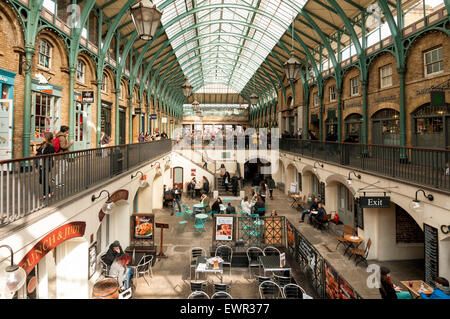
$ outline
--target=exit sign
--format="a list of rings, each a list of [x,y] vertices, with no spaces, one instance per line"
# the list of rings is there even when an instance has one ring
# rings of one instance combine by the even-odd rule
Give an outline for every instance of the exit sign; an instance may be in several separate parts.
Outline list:
[[[373,197],[375,196],[366,197],[361,196],[360,199],[360,207],[363,208],[390,208],[390,197]]]

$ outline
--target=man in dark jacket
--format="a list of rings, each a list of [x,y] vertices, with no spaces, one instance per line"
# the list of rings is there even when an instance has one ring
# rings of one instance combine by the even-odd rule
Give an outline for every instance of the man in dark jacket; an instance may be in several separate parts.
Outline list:
[[[177,204],[179,212],[183,211],[182,210],[180,203],[181,197],[181,191],[176,185],[172,190],[172,195],[173,199],[172,204],[172,210],[171,215],[174,215],[175,203]]]
[[[232,187],[233,196],[237,196],[238,187],[239,179],[236,175],[235,173],[231,179],[231,183]]]
[[[119,241],[116,240],[110,245],[108,250],[102,259],[108,267],[109,270],[109,268],[116,258],[124,254],[124,253],[121,246],[120,245]]]
[[[235,207],[230,204],[232,203],[228,203],[228,207],[226,209],[226,214],[235,214],[236,212],[236,211]]]
[[[268,176],[266,179],[266,183],[268,187],[270,194],[270,199],[273,200],[273,190],[275,187],[275,182],[271,176]]]
[[[319,200],[316,196],[314,199],[314,201],[309,209],[302,212],[302,216],[300,221],[298,222],[304,222],[305,215],[310,215],[311,210],[312,211],[316,211],[318,210],[318,206]]]
[[[450,299],[450,294],[449,281],[446,279],[442,277],[436,277],[435,282],[435,286],[433,292],[430,296],[425,295],[424,291],[423,290],[419,290],[420,296],[424,299]]]

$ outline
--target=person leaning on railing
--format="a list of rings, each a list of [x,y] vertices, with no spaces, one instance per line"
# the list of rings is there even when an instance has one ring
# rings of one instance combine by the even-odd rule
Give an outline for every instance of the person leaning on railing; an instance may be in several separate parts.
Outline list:
[[[52,193],[49,178],[49,174],[53,165],[53,160],[50,156],[45,158],[38,159],[39,165],[39,183],[43,186],[42,191],[43,197],[40,199],[44,201],[47,195],[49,199],[52,195]],[[35,152],[35,156],[47,155],[55,153],[55,148],[53,144],[53,133],[49,132],[44,132],[43,137],[43,142],[40,146]],[[33,143],[32,145],[34,145],[33,150],[37,146]]]

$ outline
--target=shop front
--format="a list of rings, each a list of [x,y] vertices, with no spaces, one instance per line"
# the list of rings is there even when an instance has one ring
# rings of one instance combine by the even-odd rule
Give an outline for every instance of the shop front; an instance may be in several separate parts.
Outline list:
[[[450,145],[450,103],[442,106],[433,106],[429,103],[428,103],[417,108],[412,114],[413,128],[414,128],[413,135],[413,146],[418,147],[428,148],[449,149]]]
[[[393,109],[387,108],[377,111],[372,117],[372,144],[383,145],[389,145],[396,146],[400,145],[400,113]]]
[[[83,97],[82,93],[75,92],[74,96],[75,98],[75,113],[74,144],[74,150],[80,150],[87,149],[91,147],[91,127],[93,124],[91,120],[91,106],[93,102],[93,91],[92,93],[92,97],[86,98]]]
[[[111,126],[112,112],[111,114],[112,107],[112,103],[104,101],[102,101],[101,104],[101,130],[104,131],[107,136],[112,137]]]
[[[362,115],[357,113],[352,113],[346,117],[344,121],[345,129],[345,136],[344,140],[351,141],[355,143],[360,143],[361,139],[361,129],[363,120],[362,119]]]
[[[0,90],[1,94],[0,101],[0,160],[7,160],[12,158],[12,153],[13,115],[13,96],[15,73],[3,70],[0,69]]]

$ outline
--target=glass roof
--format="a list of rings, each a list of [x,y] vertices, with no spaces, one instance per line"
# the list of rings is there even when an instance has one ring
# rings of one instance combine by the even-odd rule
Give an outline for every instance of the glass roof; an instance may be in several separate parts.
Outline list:
[[[211,94],[215,86],[221,91],[226,87],[230,87],[236,92],[241,92],[285,32],[298,12],[287,1],[279,0],[175,0],[163,10],[162,23],[165,27],[171,20],[188,12],[192,12],[167,28],[166,32],[184,73],[189,79],[194,88],[194,92],[206,86]],[[292,0],[300,9],[304,6],[307,0]],[[153,2],[158,6],[167,0],[154,0]],[[184,31],[180,37],[176,35]]]

